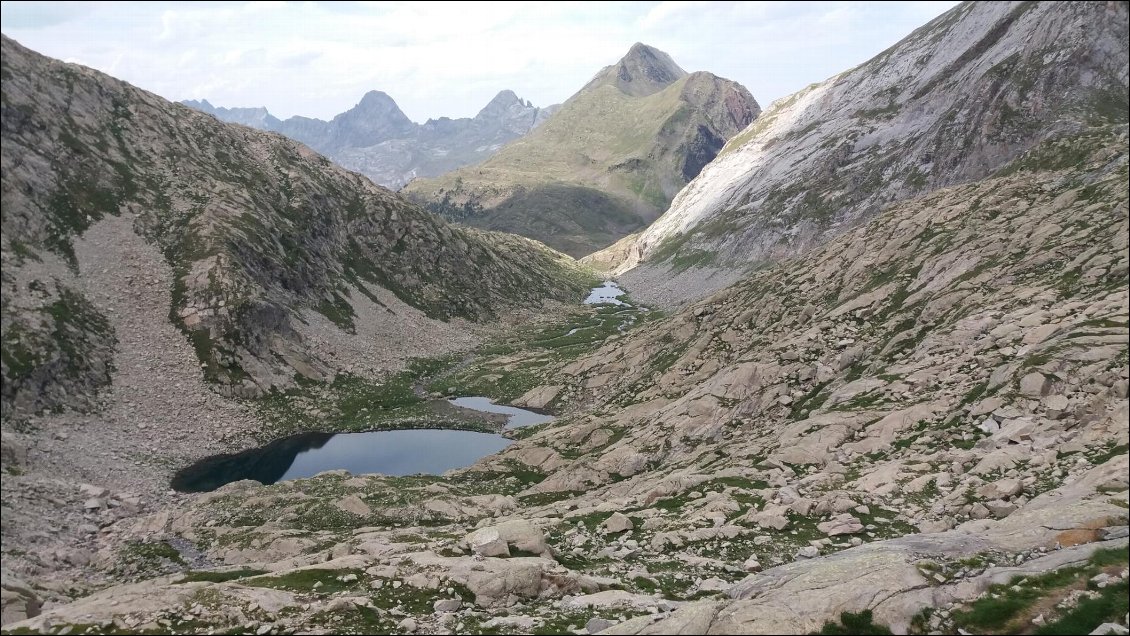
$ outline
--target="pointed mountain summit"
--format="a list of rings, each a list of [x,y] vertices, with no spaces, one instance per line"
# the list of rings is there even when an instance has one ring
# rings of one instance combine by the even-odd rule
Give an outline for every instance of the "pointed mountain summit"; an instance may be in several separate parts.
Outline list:
[[[499,114],[506,112],[515,107],[524,108],[528,107],[527,103],[515,94],[512,90],[507,89],[501,91],[476,114],[475,119],[493,118]]]
[[[434,179],[416,180],[405,188],[435,211],[471,225],[513,232],[535,238],[574,256],[583,256],[641,228],[664,211],[674,195],[717,155],[727,140],[753,121],[761,109],[751,94],[741,85],[705,72],[687,73],[663,51],[638,43],[617,63],[606,67],[532,133],[510,144],[486,162]]]
[[[333,121],[356,120],[365,117],[378,117],[395,126],[408,126],[412,124],[411,120],[403,113],[393,98],[383,91],[371,90],[365,94],[355,107],[334,117]]]
[[[645,44],[637,42],[630,48],[628,52],[618,63],[604,68],[596,75],[586,88],[606,84],[614,86],[625,94],[640,97],[656,93],[689,74],[679,67],[667,53]]]
[[[514,138],[524,135],[545,119],[543,109],[539,109],[518,96],[511,90],[502,90],[489,103],[480,110],[472,120],[475,125],[491,128],[497,128],[507,132]]]

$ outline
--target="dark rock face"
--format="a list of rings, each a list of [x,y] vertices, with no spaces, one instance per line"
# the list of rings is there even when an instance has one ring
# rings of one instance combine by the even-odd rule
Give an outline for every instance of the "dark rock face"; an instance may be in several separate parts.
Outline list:
[[[699,125],[685,149],[685,157],[682,169],[683,178],[688,182],[700,173],[703,167],[715,158],[725,143],[725,139],[715,133],[707,127]]]

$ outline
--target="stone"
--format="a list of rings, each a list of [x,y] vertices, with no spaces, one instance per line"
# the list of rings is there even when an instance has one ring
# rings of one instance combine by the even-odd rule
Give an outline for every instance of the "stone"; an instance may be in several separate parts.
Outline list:
[[[369,516],[373,513],[371,509],[358,495],[348,495],[334,502],[334,506],[353,515],[365,517]]]
[[[787,506],[771,505],[760,511],[747,513],[747,516],[751,522],[764,528],[768,528],[779,531],[785,529],[790,524],[787,515],[789,509]]]
[[[400,631],[407,633],[415,633],[417,630],[417,624],[415,620],[411,618],[405,618],[399,622],[397,626]]]
[[[1130,537],[1130,526],[1124,525],[1118,526],[1109,526],[1099,530],[1100,538],[1103,540],[1109,540]]]
[[[1000,442],[1004,442],[1016,444],[1031,440],[1033,435],[1037,429],[1036,425],[1030,418],[1024,417],[1005,419],[1001,424],[1000,430],[992,435],[992,439]]]
[[[89,484],[81,484],[78,489],[82,495],[91,498],[106,498],[110,493],[109,489]]]
[[[1069,401],[1066,396],[1058,394],[1053,394],[1043,398],[1044,407],[1048,410],[1049,417],[1057,419],[1063,416],[1069,407]]]
[[[482,528],[467,535],[464,541],[474,552],[483,556],[509,556],[512,548],[518,551],[535,555],[551,557],[552,553],[545,541],[544,533],[527,520],[516,519],[495,525]]]
[[[1020,381],[1020,393],[1028,397],[1039,398],[1047,394],[1050,387],[1050,381],[1044,374],[1037,372],[1031,372],[1022,377]]]
[[[719,592],[727,590],[732,585],[724,580],[716,577],[712,577],[702,580],[697,586],[697,590],[705,592]]]
[[[984,419],[978,426],[981,431],[991,435],[997,433],[1000,429],[999,423],[993,418],[989,417]]]
[[[607,619],[595,617],[588,620],[585,625],[585,631],[590,634],[597,634],[611,627],[617,623]]]
[[[564,387],[561,385],[550,385],[546,386],[539,386],[530,390],[512,402],[514,406],[537,409],[544,408],[555,399]]]
[[[497,528],[486,528],[476,531],[468,536],[466,540],[472,551],[476,554],[486,557],[510,556],[509,546],[505,540],[503,540]]]
[[[1003,403],[1001,398],[995,396],[979,401],[970,411],[970,415],[976,417],[982,415],[991,413],[1000,407]]]
[[[436,613],[449,613],[458,611],[462,606],[462,599],[443,599],[433,602],[433,608]]]
[[[1110,574],[1104,572],[1090,578],[1090,582],[1100,589],[1104,588],[1113,581],[1117,582],[1119,579],[1110,575]]]
[[[10,469],[14,469],[27,464],[27,447],[14,436],[6,431],[0,431],[0,465]]]
[[[627,516],[619,512],[615,512],[600,524],[600,530],[605,534],[616,534],[633,530],[635,526],[631,519]]]
[[[11,577],[5,571],[0,588],[0,626],[34,617],[40,614],[42,603],[36,593],[26,584],[19,580]]]
[[[801,559],[813,559],[819,556],[819,549],[810,545],[811,546],[806,546],[797,551],[796,558]]]
[[[750,557],[744,562],[742,567],[744,571],[749,572],[756,572],[761,571],[762,567],[759,561],[754,557]]]
[[[1016,504],[1015,504],[1001,500],[995,500],[984,503],[985,507],[989,510],[992,516],[999,519],[1007,517],[1014,512],[1017,508]]]
[[[1002,499],[1012,497],[1020,494],[1023,490],[1023,485],[1018,478],[1006,478],[986,484],[980,487],[977,492],[980,497],[987,499]]]
[[[1094,636],[1113,635],[1122,636],[1130,634],[1130,630],[1126,627],[1115,623],[1108,622],[1100,625],[1088,634]]]
[[[860,533],[865,529],[859,519],[849,514],[842,514],[829,521],[817,524],[817,529],[821,532],[829,536],[835,536]]]

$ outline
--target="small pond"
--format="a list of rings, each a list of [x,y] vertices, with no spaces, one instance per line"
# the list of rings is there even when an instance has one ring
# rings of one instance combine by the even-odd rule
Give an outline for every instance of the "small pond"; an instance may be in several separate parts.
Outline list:
[[[627,305],[623,301],[619,300],[619,296],[625,295],[625,291],[614,281],[605,281],[602,285],[592,289],[589,295],[584,301],[585,304],[602,304]]]
[[[249,479],[268,484],[311,476],[327,470],[345,469],[354,474],[380,473],[385,475],[440,474],[448,470],[469,466],[481,458],[496,453],[513,441],[499,434],[447,429],[406,429],[357,433],[308,433],[287,437],[245,452],[208,457],[178,472],[172,480],[172,488],[184,492],[207,492],[234,481]],[[507,430],[552,421],[553,416],[524,409],[495,404],[485,397],[465,397],[450,400],[455,406],[508,415]]]
[[[496,404],[487,397],[462,397],[449,400],[453,405],[485,412],[503,414],[509,416],[505,428],[512,429],[535,425],[551,421],[555,418],[551,415],[515,407]]]
[[[446,429],[407,429],[358,433],[308,433],[284,438],[258,448],[231,455],[218,455],[204,459],[178,472],[172,480],[172,488],[184,492],[207,492],[237,480],[250,479],[266,484],[312,476],[328,470],[344,469],[354,474],[378,473],[394,476],[417,474],[440,474],[448,470],[469,466],[482,457],[498,452],[513,442],[499,434]]]

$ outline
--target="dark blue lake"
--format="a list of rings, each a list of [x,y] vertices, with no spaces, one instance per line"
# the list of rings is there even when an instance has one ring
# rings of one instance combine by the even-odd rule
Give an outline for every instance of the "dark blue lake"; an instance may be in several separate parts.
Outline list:
[[[171,486],[181,492],[207,492],[237,480],[250,479],[266,484],[307,477],[329,470],[345,469],[354,474],[378,473],[393,476],[417,474],[440,474],[448,470],[470,466],[482,457],[496,453],[512,443],[510,439],[498,434],[446,429],[408,429],[357,433],[306,433],[277,440],[261,447],[238,453],[211,456],[183,469],[174,476]],[[514,407],[494,404],[485,397],[466,397],[450,400],[458,407],[508,415],[507,430],[552,421],[553,416]]]
[[[266,484],[307,477],[329,470],[344,469],[355,474],[377,473],[394,476],[417,474],[440,474],[450,469],[466,467],[483,457],[498,452],[513,442],[498,434],[446,429],[411,429],[340,434],[310,433],[284,438],[258,448],[239,453],[208,457],[178,472],[172,480],[172,488],[184,492],[207,492],[234,481],[249,479]]]

